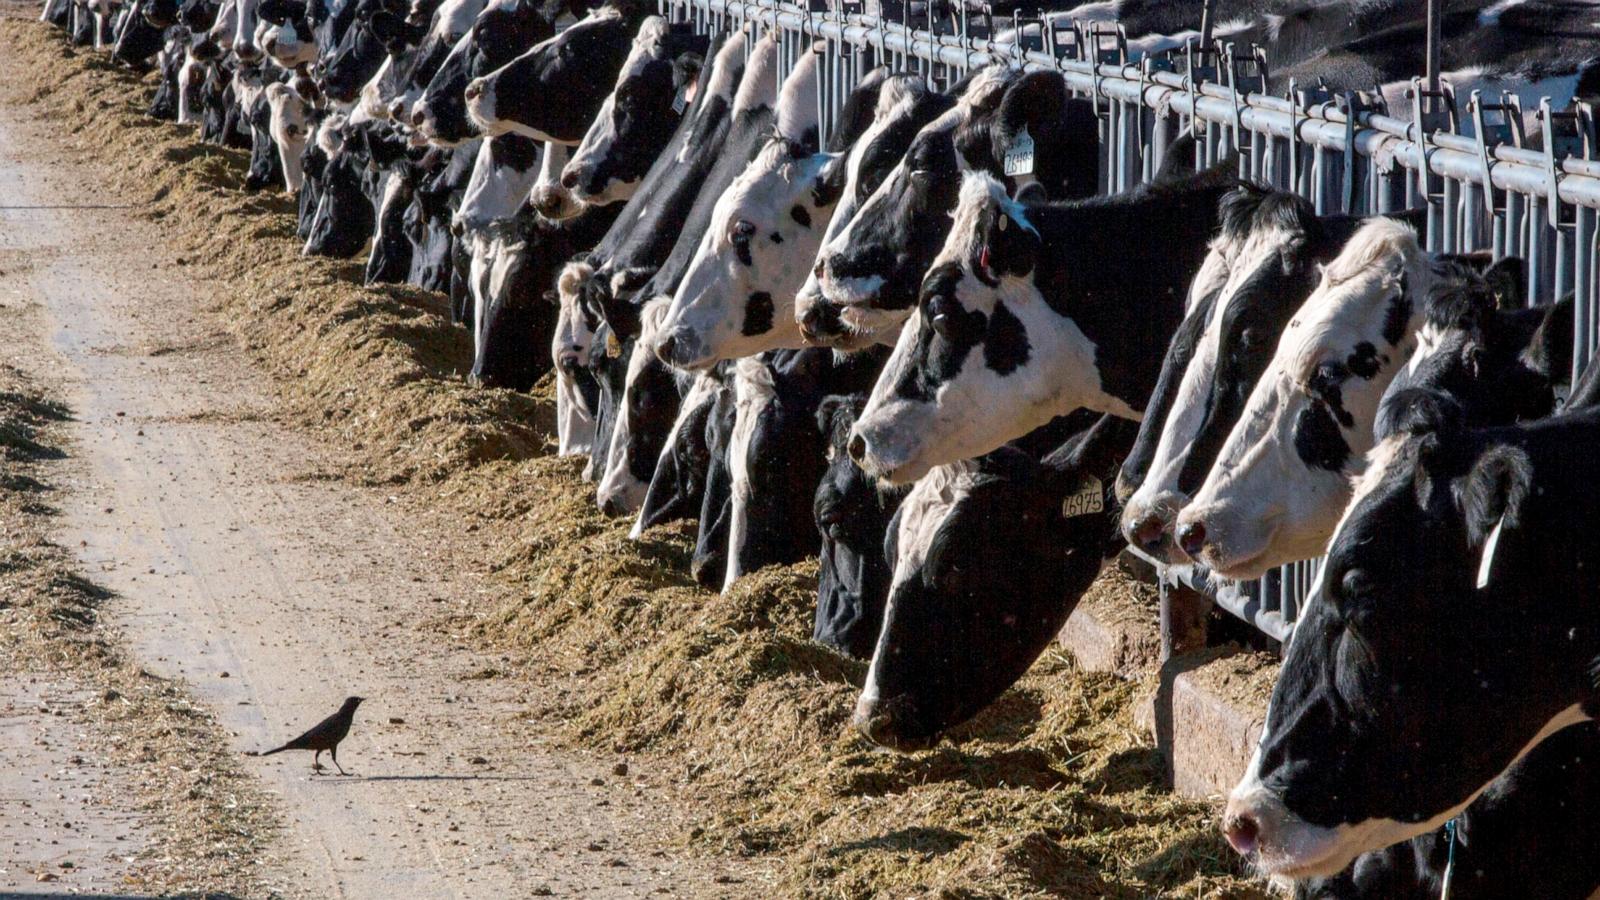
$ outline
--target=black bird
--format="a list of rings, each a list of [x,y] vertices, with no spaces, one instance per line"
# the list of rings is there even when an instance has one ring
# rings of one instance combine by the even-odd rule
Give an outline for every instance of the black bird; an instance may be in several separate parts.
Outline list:
[[[314,750],[313,769],[321,771],[320,754],[324,751],[329,751],[333,762],[340,775],[347,775],[337,761],[337,745],[348,735],[356,708],[366,698],[351,696],[346,699],[339,710],[294,739],[279,747],[259,754],[265,756],[288,750]]]

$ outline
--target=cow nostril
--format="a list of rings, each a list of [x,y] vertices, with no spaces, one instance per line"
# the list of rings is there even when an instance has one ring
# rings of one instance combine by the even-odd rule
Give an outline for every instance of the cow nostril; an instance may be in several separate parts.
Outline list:
[[[1224,824],[1224,831],[1226,839],[1236,852],[1248,856],[1257,849],[1259,838],[1259,824],[1251,815],[1243,813],[1227,815]]]
[[[821,318],[821,311],[820,304],[812,304],[802,313],[800,324],[803,330],[809,333],[814,333]]]
[[[424,123],[426,119],[425,108],[419,104],[412,112],[411,121],[412,126],[419,129]]]
[[[861,463],[866,454],[867,446],[864,437],[858,433],[851,436],[847,449],[852,460],[859,464]]]
[[[1159,516],[1149,515],[1143,517],[1136,522],[1132,530],[1133,542],[1143,549],[1152,552],[1158,549],[1162,543],[1165,531],[1165,524]]]
[[[567,169],[561,174],[560,181],[561,186],[567,190],[574,190],[578,185],[580,180],[578,172],[573,169]]]
[[[464,92],[465,99],[469,101],[475,100],[481,96],[483,92],[483,86],[481,81],[476,80],[469,83]]]
[[[826,272],[826,258],[819,258],[814,268],[814,274],[819,280],[825,278]]]
[[[1205,527],[1202,522],[1194,521],[1182,525],[1177,533],[1179,543],[1184,552],[1192,558],[1196,558],[1205,547],[1207,535]]]
[[[667,334],[660,338],[657,344],[657,355],[663,362],[670,362],[674,358],[676,351],[676,337],[672,334]]]

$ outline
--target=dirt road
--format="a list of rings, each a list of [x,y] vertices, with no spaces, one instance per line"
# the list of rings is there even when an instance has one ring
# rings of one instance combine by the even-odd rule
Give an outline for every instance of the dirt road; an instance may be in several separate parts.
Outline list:
[[[273,746],[333,710],[347,693],[369,697],[339,757],[350,777],[313,775],[306,755],[281,754],[248,765],[282,801],[293,864],[284,879],[306,895],[322,897],[445,897],[714,895],[735,871],[723,862],[671,853],[665,810],[670,799],[649,772],[623,773],[618,759],[584,758],[545,745],[537,725],[518,717],[527,683],[481,676],[497,663],[424,626],[480,588],[460,556],[461,536],[432,531],[383,494],[326,478],[326,449],[276,415],[274,392],[210,310],[213,304],[126,210],[109,209],[42,126],[0,107],[0,298],[37,305],[35,341],[5,348],[17,365],[55,380],[73,413],[71,479],[60,497],[62,540],[77,551],[86,572],[117,595],[106,606],[140,662],[157,675],[182,677],[232,734],[237,752]],[[28,810],[0,803],[0,835],[21,833]],[[138,825],[110,815],[106,841]],[[57,788],[36,780],[41,797]]]

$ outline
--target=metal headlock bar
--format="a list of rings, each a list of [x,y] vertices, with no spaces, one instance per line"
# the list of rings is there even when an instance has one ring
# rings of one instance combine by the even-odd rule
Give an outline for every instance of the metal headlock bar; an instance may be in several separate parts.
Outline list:
[[[1172,137],[1193,129],[1197,166],[1207,166],[1237,151],[1241,177],[1303,195],[1320,213],[1379,214],[1427,204],[1427,250],[1438,252],[1485,250],[1527,259],[1530,304],[1544,304],[1571,293],[1575,301],[1574,380],[1600,346],[1600,256],[1595,245],[1600,208],[1600,167],[1593,110],[1584,103],[1559,111],[1544,98],[1536,112],[1541,148],[1527,147],[1522,107],[1514,96],[1486,97],[1474,91],[1462,111],[1451,85],[1420,75],[1407,92],[1410,120],[1392,115],[1380,91],[1341,93],[1291,83],[1285,97],[1266,93],[1269,72],[1261,48],[1191,43],[1160,55],[1130,61],[1126,36],[1117,25],[1045,15],[1000,19],[961,4],[946,16],[913,16],[910,2],[873,0],[870,8],[852,0],[658,0],[662,13],[708,33],[732,30],[747,22],[779,32],[783,72],[789,72],[804,51],[821,54],[818,105],[824,141],[853,86],[876,64],[923,75],[931,86],[947,88],[973,68],[993,64],[1059,72],[1075,94],[1092,99],[1099,119],[1100,185],[1105,192],[1124,191],[1152,178]],[[1185,582],[1277,640],[1285,639],[1315,583],[1320,559],[1283,566],[1256,582],[1220,583],[1200,574]]]

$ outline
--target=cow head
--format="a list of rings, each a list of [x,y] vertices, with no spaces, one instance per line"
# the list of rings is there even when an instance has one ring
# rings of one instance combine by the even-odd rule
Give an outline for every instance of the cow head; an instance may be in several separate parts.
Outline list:
[[[249,166],[244,184],[245,191],[257,191],[285,178],[282,166],[282,154],[273,137],[273,107],[267,93],[267,88],[279,86],[275,81],[272,85],[257,85],[251,92],[239,94],[239,101],[251,128],[252,141]]]
[[[914,486],[896,515],[892,585],[876,650],[852,722],[875,743],[905,751],[929,746],[946,730],[974,716],[1013,684],[1053,641],[1079,598],[1122,545],[1116,534],[1112,477],[1136,431],[1134,423],[1105,417],[1040,462],[1010,446],[982,459],[938,467]],[[1018,567],[1019,557],[1037,563]]]
[[[647,302],[639,312],[640,326],[635,347],[628,360],[626,376],[605,468],[598,480],[596,500],[602,512],[613,517],[639,511],[649,487],[655,464],[678,412],[681,397],[673,373],[646,349],[654,338],[666,313],[669,298],[659,297]]]
[[[1427,832],[1456,816],[1506,770],[1551,734],[1600,710],[1593,674],[1600,629],[1593,568],[1584,566],[1599,483],[1572,452],[1596,440],[1596,417],[1586,413],[1544,420],[1532,426],[1473,432],[1455,429],[1389,438],[1373,451],[1289,644],[1254,757],[1229,799],[1223,826],[1232,845],[1270,872],[1298,878],[1336,873],[1358,855]]]
[[[645,14],[644,4],[629,0],[614,0],[562,32],[543,41],[505,65],[468,83],[464,95],[470,119],[486,136],[513,132],[538,139],[571,144],[578,142],[606,99],[631,46],[631,40]]]
[[[817,189],[824,171],[833,158],[783,138],[774,138],[717,201],[710,224],[680,285],[654,350],[665,361],[681,368],[702,369],[721,359],[738,358],[776,347],[799,347],[801,343],[789,303],[802,283],[823,229],[832,214],[835,195]]]
[[[1174,393],[1163,413],[1147,417],[1141,430],[1145,475],[1125,503],[1121,524],[1125,539],[1142,555],[1161,565],[1186,562],[1173,541],[1172,523],[1200,485],[1272,355],[1285,324],[1317,285],[1319,264],[1332,260],[1354,229],[1355,220],[1342,217],[1320,220],[1309,203],[1296,195],[1242,185],[1221,202],[1222,227],[1191,290],[1191,316],[1203,317],[1203,328],[1187,322],[1169,348],[1158,389]],[[1129,462],[1141,456],[1138,444]]]
[[[260,21],[257,27],[256,43],[270,60],[282,68],[290,70],[308,67],[317,60],[318,53],[306,3],[301,0],[261,0],[258,10]]]
[[[411,108],[410,123],[423,138],[435,144],[452,146],[476,137],[479,133],[467,114],[465,91],[470,82],[501,67],[529,48],[553,36],[554,28],[542,11],[541,5],[533,0],[492,0],[479,14],[468,31],[451,50]]]
[[[1002,186],[990,176],[973,174],[965,180],[949,240],[926,274],[920,300],[855,427],[849,447],[851,457],[870,474],[898,483],[916,480],[936,464],[981,455],[1007,439],[1027,432],[1056,416],[1060,398],[1069,397],[1072,406],[1094,386],[1094,349],[1077,329],[1057,327],[1048,320],[1056,317],[1030,279],[1042,240],[1024,207],[1007,197]],[[1004,422],[994,420],[997,408],[1016,415]],[[993,403],[1002,394],[1016,402]]]
[[[286,189],[292,193],[298,192],[304,181],[302,158],[312,131],[312,108],[291,85],[276,83],[267,86],[265,96],[270,112],[270,133],[279,153]]]
[[[1320,555],[1349,496],[1348,478],[1359,471],[1363,454],[1373,446],[1375,414],[1386,387],[1413,353],[1428,296],[1479,275],[1464,262],[1430,257],[1419,248],[1415,232],[1403,223],[1380,218],[1364,225],[1322,271],[1320,282],[1284,330],[1271,363],[1261,377],[1201,488],[1175,521],[1175,537],[1184,554],[1227,578],[1257,577],[1275,565]]]
[[[840,198],[834,216],[829,220],[816,261],[796,297],[795,318],[805,341],[852,351],[874,341],[871,337],[861,338],[846,329],[840,316],[840,307],[825,300],[820,279],[826,268],[823,257],[862,207],[898,164],[921,127],[948,110],[954,101],[928,88],[924,80],[909,74],[890,75],[880,68],[864,78],[861,87],[879,86],[872,120],[841,161],[833,163],[822,175],[822,189],[839,193]]]
[[[720,394],[732,391],[724,382],[723,373],[715,369],[698,375],[678,405],[678,413],[662,446],[637,518],[628,536],[636,540],[646,530],[659,524],[697,516],[702,508],[707,474],[710,464],[707,431],[711,414]]]
[[[817,604],[812,639],[857,658],[869,658],[878,639],[891,573],[883,550],[889,521],[903,498],[905,491],[884,485],[862,472],[849,458],[846,448],[851,428],[867,398],[865,394],[826,396],[818,408],[816,421],[826,443],[828,465],[813,498],[814,517],[822,540]]]
[[[919,282],[950,231],[950,214],[960,194],[963,172],[970,166],[961,150],[979,148],[967,135],[978,121],[994,113],[1016,73],[1004,66],[992,66],[976,72],[965,85],[955,106],[922,128],[901,158],[840,233],[829,241],[817,258],[816,273],[824,301],[839,308],[837,318],[846,330],[862,335],[891,336],[916,303]],[[829,322],[832,317],[819,315],[819,323]]]
[[[661,17],[652,16],[640,27],[611,94],[604,101],[576,151],[560,173],[559,182],[579,204],[600,205],[626,200],[631,196],[669,140],[695,96],[701,64],[708,47],[708,38],[696,34],[688,23],[670,24]]]
[[[395,0],[354,0],[358,3],[353,20],[332,52],[319,62],[319,88],[334,104],[349,105],[356,101],[364,88],[379,72],[391,58],[403,55],[420,33],[419,29],[408,24],[403,17],[403,7],[396,8]]]
[[[1442,395],[1466,424],[1476,427],[1532,420],[1548,415],[1555,405],[1555,386],[1570,376],[1573,320],[1571,298],[1543,308],[1524,308],[1526,273],[1522,259],[1509,258],[1489,269],[1482,281],[1474,279],[1435,291],[1428,301],[1425,321],[1418,333],[1418,350],[1386,390],[1374,431],[1379,440],[1400,431],[1417,431],[1428,426],[1435,397]]]

